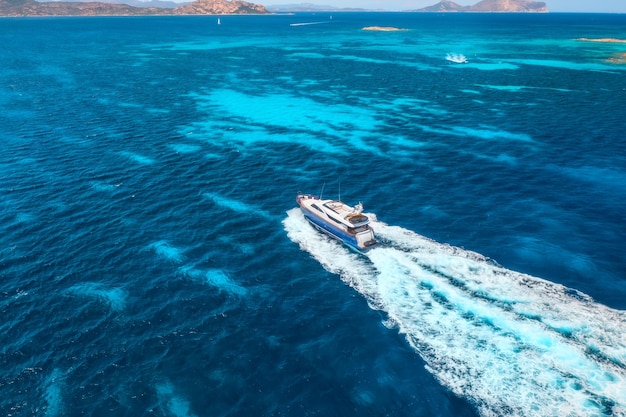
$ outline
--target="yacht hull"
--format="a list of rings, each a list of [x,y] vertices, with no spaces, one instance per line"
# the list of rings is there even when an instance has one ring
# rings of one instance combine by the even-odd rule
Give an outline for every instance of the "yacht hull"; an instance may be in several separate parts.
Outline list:
[[[322,200],[316,197],[308,195],[298,195],[296,200],[304,216],[308,222],[318,230],[343,243],[351,249],[361,252],[365,252],[378,245],[378,241],[374,237],[373,230],[367,225],[369,219],[364,222],[359,223],[359,231],[355,231],[338,221],[336,217],[330,216],[326,213],[326,203],[339,204],[344,203],[328,200]],[[365,217],[359,213],[360,218]],[[320,210],[321,206],[325,210]]]

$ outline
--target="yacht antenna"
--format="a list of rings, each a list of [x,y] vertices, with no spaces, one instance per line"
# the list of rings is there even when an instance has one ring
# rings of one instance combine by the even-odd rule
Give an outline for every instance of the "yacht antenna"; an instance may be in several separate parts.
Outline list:
[[[325,183],[324,181],[321,191],[320,196],[320,201],[322,198],[325,185]]]
[[[338,194],[338,201],[341,201],[341,187],[340,189],[341,184],[339,181]]]

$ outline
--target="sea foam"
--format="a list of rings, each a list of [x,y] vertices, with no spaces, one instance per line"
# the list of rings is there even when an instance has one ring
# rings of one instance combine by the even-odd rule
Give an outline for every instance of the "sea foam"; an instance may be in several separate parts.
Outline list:
[[[355,255],[339,244],[318,233],[309,226],[298,209],[291,209],[284,223],[288,235],[327,269],[336,274],[367,298],[371,306],[387,313],[388,323],[396,327],[426,362],[428,368],[441,383],[456,393],[473,399],[485,415],[537,416],[554,415],[594,416],[608,411],[618,416],[626,411],[626,332],[626,314],[593,302],[589,297],[558,284],[503,268],[479,254],[429,240],[409,230],[373,221],[373,227],[384,245],[368,252],[366,256]]]

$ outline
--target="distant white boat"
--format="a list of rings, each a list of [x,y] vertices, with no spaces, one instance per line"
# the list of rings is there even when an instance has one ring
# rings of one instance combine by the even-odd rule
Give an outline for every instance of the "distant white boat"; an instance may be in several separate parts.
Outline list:
[[[221,25],[221,20],[219,17],[217,20],[217,24],[220,25]]]
[[[448,53],[445,59],[452,62],[457,63],[467,63],[468,61],[465,55],[461,54],[452,53]]]

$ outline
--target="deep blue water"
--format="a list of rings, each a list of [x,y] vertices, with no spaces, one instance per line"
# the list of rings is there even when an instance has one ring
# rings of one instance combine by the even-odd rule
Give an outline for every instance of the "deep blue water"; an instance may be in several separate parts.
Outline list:
[[[537,15],[355,13],[334,15],[242,16],[200,17],[2,19],[0,27],[0,415],[7,416],[593,416],[626,415],[626,136],[626,66],[606,61],[626,51],[626,44],[582,42],[579,38],[626,38],[626,15],[545,14]],[[359,256],[314,231],[294,207],[296,191],[319,193],[324,183],[327,197],[339,192],[346,203],[363,201],[384,246]],[[400,32],[366,32],[360,28],[374,25],[407,28]],[[470,63],[457,65],[444,59],[449,52],[466,54]]]

